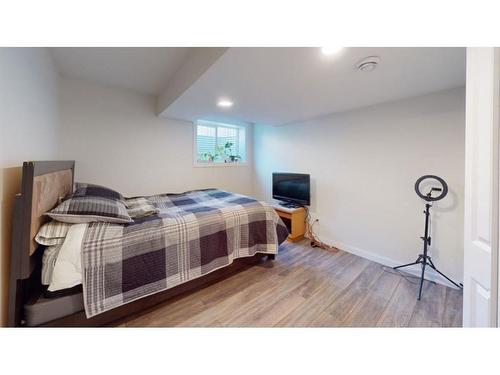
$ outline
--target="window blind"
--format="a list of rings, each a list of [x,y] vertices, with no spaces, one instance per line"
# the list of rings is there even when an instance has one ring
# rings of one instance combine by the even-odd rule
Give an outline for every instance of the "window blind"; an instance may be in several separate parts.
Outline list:
[[[216,137],[216,128],[202,125],[197,125],[197,151],[199,159],[202,160],[207,159],[209,155],[215,155]]]

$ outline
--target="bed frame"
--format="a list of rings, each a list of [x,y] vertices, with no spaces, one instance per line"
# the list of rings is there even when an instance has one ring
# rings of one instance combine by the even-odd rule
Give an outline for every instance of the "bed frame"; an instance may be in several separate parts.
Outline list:
[[[56,206],[60,199],[73,192],[75,161],[30,161],[23,164],[21,193],[15,197],[14,211],[9,292],[8,326],[12,327],[25,325],[24,314],[24,305],[37,302],[44,292],[40,277],[41,273],[41,260],[44,249],[34,242],[34,238],[40,227],[48,220],[44,214]],[[274,255],[257,254],[253,257],[238,259],[228,266],[170,289],[140,299],[91,318],[87,319],[83,310],[42,324],[44,326],[96,326],[109,325],[114,322],[169,300],[172,302],[174,297],[196,290],[224,279],[261,261],[263,257],[274,260]]]

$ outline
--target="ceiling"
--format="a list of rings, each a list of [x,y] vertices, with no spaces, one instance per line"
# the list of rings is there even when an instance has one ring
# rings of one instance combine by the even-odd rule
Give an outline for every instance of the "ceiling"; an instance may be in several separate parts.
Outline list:
[[[465,85],[465,48],[345,48],[337,54],[328,56],[322,54],[320,48],[219,48],[222,52],[210,57],[213,48],[50,48],[57,68],[62,76],[76,78],[146,94],[159,96],[159,116],[192,121],[199,119],[226,121],[241,123],[245,122],[281,125],[328,114],[424,94]],[[361,58],[374,55],[381,58],[378,68],[371,72],[360,72],[354,67]],[[219,98],[228,98],[234,102],[233,107],[224,109],[216,106]]]
[[[159,95],[163,92],[169,81],[186,59],[190,48],[50,48],[55,63],[60,74],[65,77],[81,79],[113,87],[122,88],[149,95]]]
[[[346,48],[336,55],[324,56],[319,48],[230,48],[195,82],[160,115],[187,120],[207,119],[223,121],[260,123],[278,125],[294,122],[322,115],[424,94],[465,85],[465,48]],[[372,72],[360,72],[354,67],[360,59],[373,55],[380,56],[380,65]],[[230,98],[235,104],[228,109],[217,108],[216,103],[220,97]]]

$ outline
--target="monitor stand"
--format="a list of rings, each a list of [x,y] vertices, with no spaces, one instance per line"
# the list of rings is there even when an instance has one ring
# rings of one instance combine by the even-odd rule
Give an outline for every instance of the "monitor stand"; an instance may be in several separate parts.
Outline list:
[[[298,204],[293,202],[281,201],[283,202],[279,202],[279,205],[288,208],[298,208],[302,206]]]

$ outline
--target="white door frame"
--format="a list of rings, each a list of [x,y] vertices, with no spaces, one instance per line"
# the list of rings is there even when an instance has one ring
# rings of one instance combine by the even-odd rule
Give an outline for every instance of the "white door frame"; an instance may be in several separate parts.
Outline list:
[[[464,239],[464,283],[463,306],[463,325],[467,327],[485,326],[490,327],[497,327],[500,314],[500,307],[498,303],[498,291],[500,287],[498,275],[500,264],[499,253],[500,171],[499,155],[500,143],[499,132],[500,92],[500,48],[467,48],[466,113],[466,141],[465,186]]]

